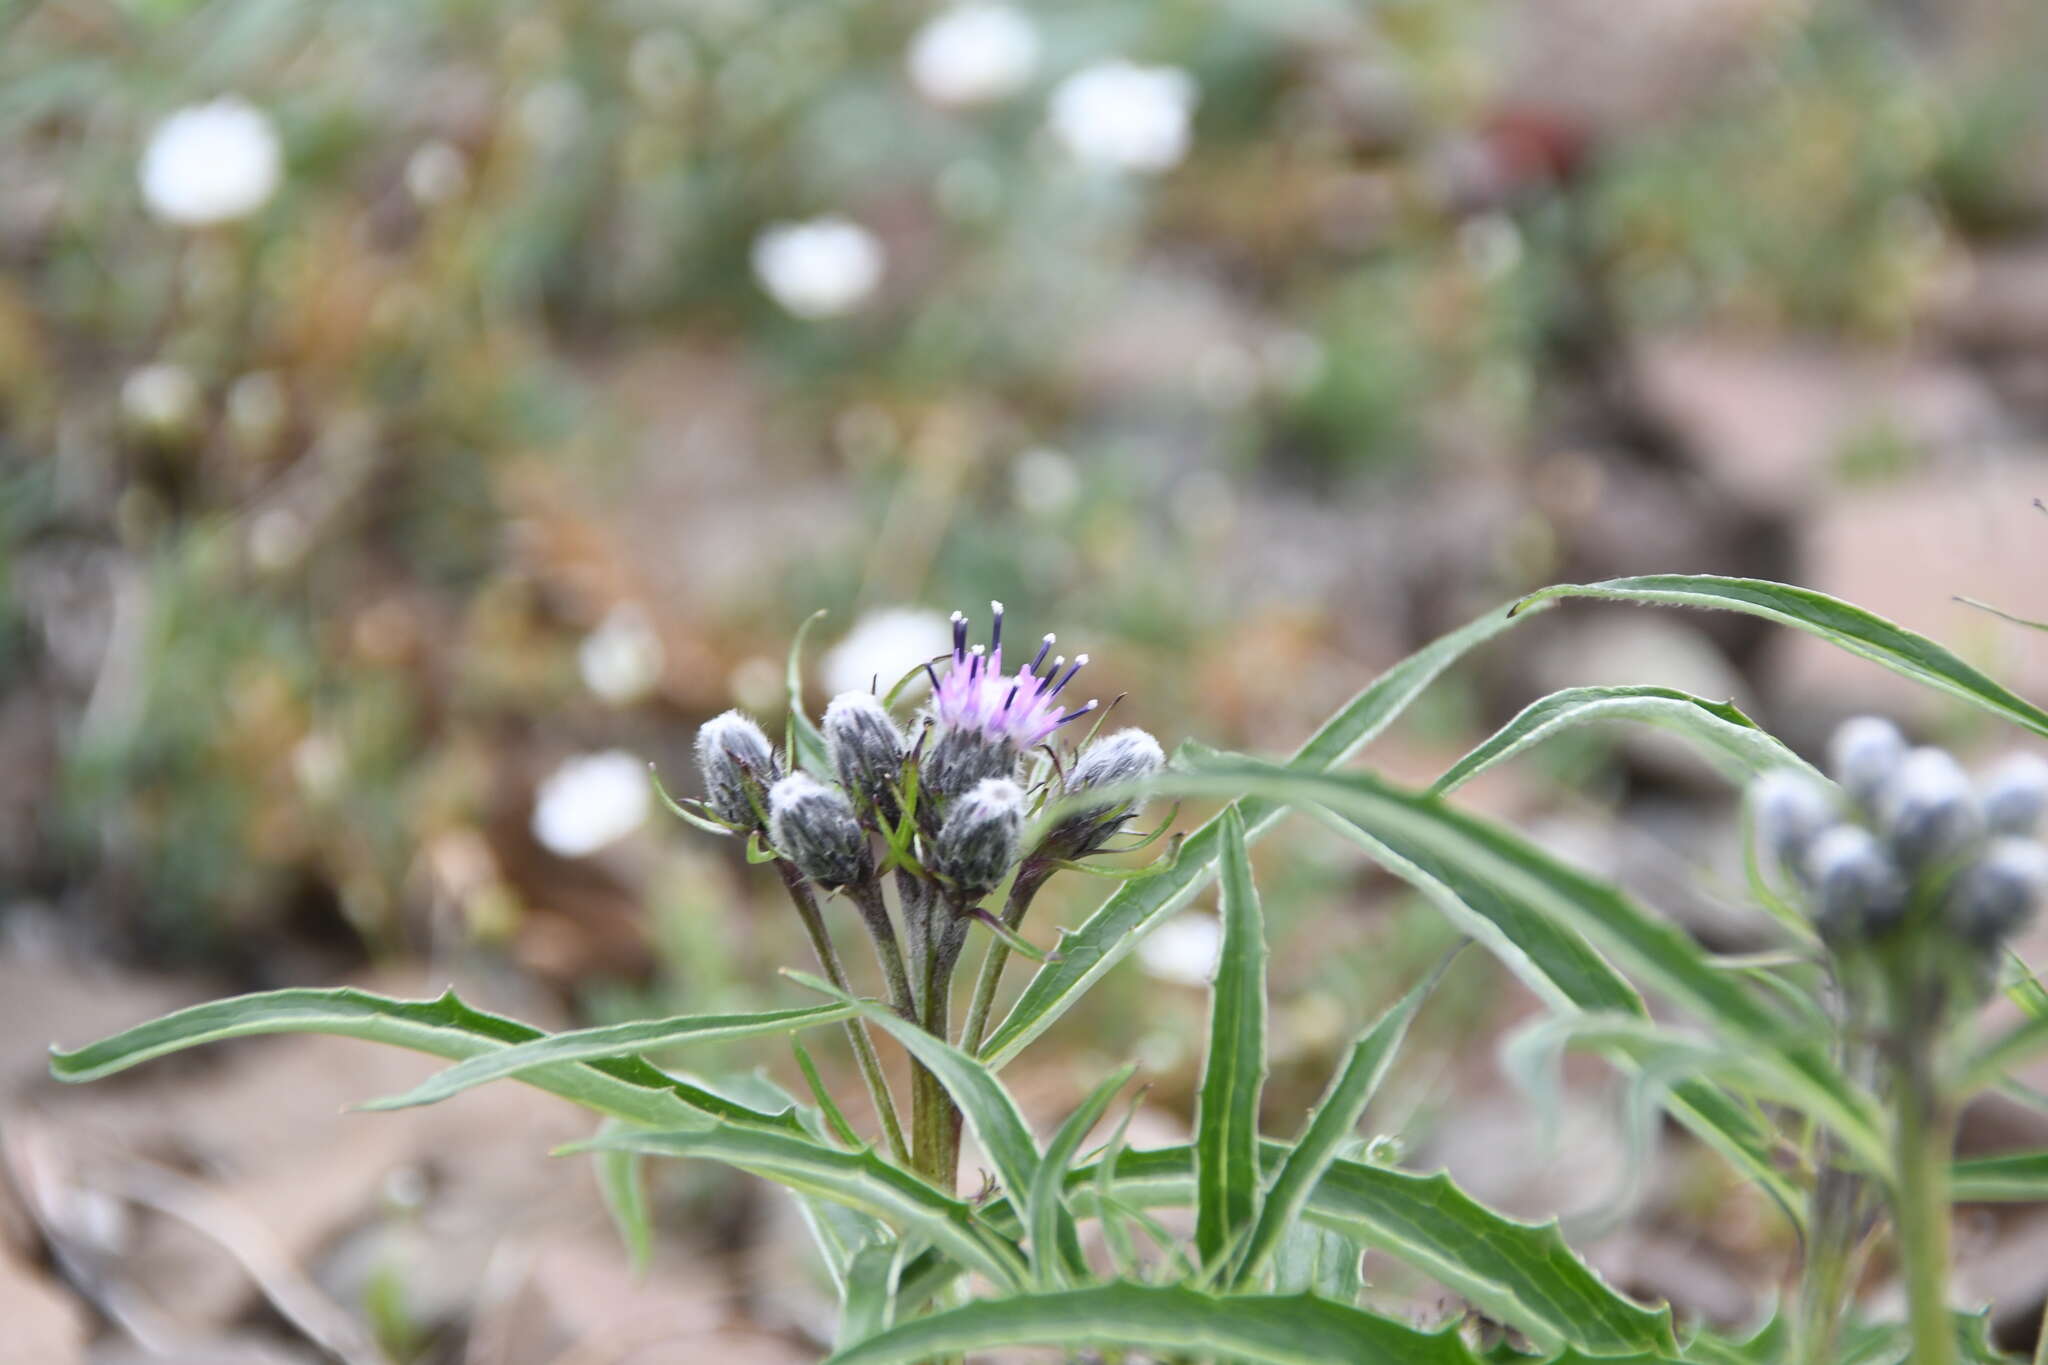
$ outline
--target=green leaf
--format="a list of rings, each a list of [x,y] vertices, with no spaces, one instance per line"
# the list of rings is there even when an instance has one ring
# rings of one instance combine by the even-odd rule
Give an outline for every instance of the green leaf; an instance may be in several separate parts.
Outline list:
[[[1309,1220],[1410,1265],[1535,1340],[1563,1340],[1591,1353],[1611,1355],[1676,1349],[1669,1311],[1637,1306],[1611,1289],[1568,1248],[1553,1220],[1539,1225],[1509,1219],[1470,1199],[1445,1174],[1422,1175],[1340,1159],[1329,1164],[1303,1211]],[[1124,1154],[1116,1163],[1115,1182],[1119,1196],[1152,1204],[1186,1204],[1192,1198],[1193,1150],[1185,1146]],[[1285,1159],[1289,1148],[1277,1142],[1261,1143],[1261,1165],[1275,1171]],[[1093,1182],[1099,1172],[1083,1167],[1075,1179]]]
[[[1699,742],[1724,771],[1738,779],[1786,766],[1811,771],[1811,767],[1729,702],[1715,703],[1676,689],[1655,686],[1571,687],[1533,701],[1499,730],[1459,760],[1430,789],[1438,795],[1447,794],[1480,773],[1565,730],[1594,722],[1635,721],[1673,732]]]
[[[1242,1289],[1252,1284],[1284,1232],[1293,1224],[1344,1143],[1351,1139],[1357,1124],[1386,1073],[1416,1011],[1439,977],[1434,973],[1389,1009],[1358,1039],[1315,1110],[1304,1134],[1288,1153],[1266,1194],[1258,1220],[1238,1259],[1233,1278],[1234,1287]]]
[[[835,1343],[838,1348],[844,1349],[865,1340],[886,1329],[892,1322],[898,1278],[903,1266],[904,1244],[893,1238],[863,1244],[851,1257],[840,1309],[840,1324]]]
[[[375,1100],[360,1107],[372,1110],[389,1110],[434,1103],[493,1080],[516,1076],[535,1067],[619,1057],[677,1045],[792,1033],[802,1029],[841,1022],[857,1012],[849,1005],[828,1006],[741,1014],[682,1016],[562,1032],[475,1057],[431,1076],[404,1094]]]
[[[827,615],[827,611],[820,609],[805,619],[793,636],[786,664],[786,691],[789,723],[788,746],[791,766],[828,779],[831,774],[831,764],[825,739],[805,711],[801,663],[804,643],[813,626]]]
[[[902,1233],[917,1233],[954,1260],[1004,1286],[1019,1287],[1024,1283],[1024,1263],[1016,1247],[978,1223],[970,1206],[886,1161],[871,1150],[843,1152],[795,1134],[706,1123],[700,1127],[622,1131],[606,1134],[565,1150],[625,1149],[655,1155],[712,1159],[876,1217]]]
[[[201,1004],[166,1015],[72,1052],[54,1052],[51,1073],[67,1083],[94,1080],[169,1053],[215,1041],[262,1034],[315,1033],[361,1038],[459,1061],[498,1052],[545,1037],[540,1029],[470,1008],[450,992],[434,1000],[402,1001],[350,988],[327,989],[292,988]],[[672,1076],[635,1057],[550,1065],[525,1074],[521,1080],[609,1116],[653,1127],[670,1126],[704,1113],[734,1123],[789,1132],[801,1129],[794,1112],[766,1113]]]
[[[1217,1298],[1183,1287],[1114,1283],[1099,1286],[988,1299],[899,1325],[829,1359],[826,1365],[904,1365],[972,1351],[1018,1346],[1092,1347],[1271,1365],[1328,1365],[1332,1362],[1373,1362],[1377,1365],[1477,1365],[1452,1326],[1430,1334],[1363,1310],[1303,1295]]]
[[[1397,850],[1342,814],[1317,808],[1308,812],[1363,849],[1380,865],[1417,888],[1451,922],[1486,947],[1535,992],[1560,1011],[1610,1011],[1647,1016],[1647,1008],[1632,985],[1581,938],[1548,919],[1510,890],[1487,879],[1473,868],[1411,841]],[[1685,1124],[1767,1191],[1797,1227],[1804,1201],[1773,1160],[1773,1133],[1746,1108],[1712,1085],[1684,1081],[1671,1089],[1666,1104]]]
[[[1407,791],[1366,773],[1312,774],[1245,759],[1227,759],[1208,764],[1198,773],[1169,775],[1162,787],[1188,796],[1246,791],[1275,800],[1319,803],[1454,891],[1458,900],[1487,918],[1489,910],[1510,910],[1524,929],[1533,921],[1551,929],[1514,943],[1508,965],[1532,964],[1531,948],[1550,953],[1576,939],[1589,945],[1566,963],[1576,977],[1606,966],[1592,948],[1611,953],[1639,978],[1731,1039],[1776,1052],[1805,1086],[1815,1113],[1861,1151],[1882,1152],[1881,1126],[1870,1098],[1848,1082],[1821,1048],[1804,1036],[1799,1022],[1745,989],[1739,978],[1715,969],[1699,946],[1676,926],[1643,910],[1617,888],[1565,864],[1513,831],[1427,795]],[[1601,990],[1600,1007],[1640,1014],[1641,1006],[1624,982]],[[1500,923],[1471,928],[1489,947],[1516,934]],[[1530,983],[1558,990],[1549,972]],[[1565,991],[1570,1003],[1582,1006],[1575,990]]]
[[[1702,575],[1650,575],[1586,584],[1556,585],[1533,594],[1515,606],[1515,613],[1565,597],[1587,597],[1651,604],[1727,609],[1753,615],[1820,636],[1843,649],[1931,687],[1980,706],[2038,734],[2048,735],[2048,715],[1939,645],[1884,618],[1817,591],[1763,580]]]
[[[999,1069],[1069,1009],[1149,931],[1193,898],[1213,873],[1220,854],[1221,816],[1189,833],[1171,872],[1126,884],[1109,896],[1079,929],[1063,936],[1057,960],[1038,970],[980,1054]],[[1436,678],[1458,659],[1542,607],[1540,603],[1515,616],[1498,607],[1433,642],[1384,672],[1334,715],[1297,752],[1290,765],[1303,770],[1323,770],[1344,761],[1377,736]],[[1255,839],[1278,823],[1284,811],[1276,802],[1241,802],[1247,841]]]
[[[2032,1151],[1966,1159],[1954,1163],[1951,1174],[1951,1195],[1956,1202],[2048,1202],[2048,1151]]]
[[[1101,1119],[1115,1095],[1131,1077],[1136,1067],[1125,1066],[1102,1081],[1058,1129],[1041,1160],[1026,1200],[1026,1223],[1030,1231],[1029,1241],[1036,1283],[1042,1288],[1060,1288],[1069,1283],[1069,1273],[1085,1273],[1085,1264],[1080,1260],[1077,1243],[1070,1249],[1062,1244],[1073,1228],[1072,1215],[1065,1210],[1064,1190],[1067,1174],[1083,1140]]]
[[[1958,1088],[1966,1095],[1988,1086],[2048,1050],[2048,1016],[2029,1016],[2018,1021],[1997,1037],[1979,1047],[1963,1066]]]
[[[636,1272],[644,1272],[652,1258],[652,1225],[641,1158],[634,1152],[608,1149],[592,1153],[604,1204],[628,1252],[630,1263]],[[614,1120],[608,1120],[600,1132],[616,1131],[620,1125]]]
[[[985,1153],[995,1165],[998,1178],[1013,1198],[1022,1199],[1031,1187],[1041,1160],[1036,1144],[1015,1100],[985,1065],[879,1003],[851,999],[820,978],[789,969],[784,973],[800,984],[845,1003],[847,1007],[886,1030],[939,1080],[955,1101]]]
[[[1241,814],[1233,805],[1223,812],[1221,919],[1222,941],[1211,1001],[1208,1047],[1196,1113],[1197,1197],[1196,1246],[1203,1265],[1220,1270],[1227,1255],[1257,1217],[1260,1192],[1257,1158],[1259,1106],[1266,1070],[1266,948],[1262,910],[1250,868]]]

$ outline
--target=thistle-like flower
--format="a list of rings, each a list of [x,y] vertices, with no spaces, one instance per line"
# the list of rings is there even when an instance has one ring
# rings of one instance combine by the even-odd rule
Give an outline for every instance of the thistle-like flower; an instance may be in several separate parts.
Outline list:
[[[847,796],[801,772],[794,772],[775,783],[768,796],[770,838],[775,848],[809,879],[828,889],[838,889],[865,876],[870,865],[866,839]]]
[[[1752,806],[1762,840],[1785,869],[1802,876],[1805,856],[1815,840],[1837,819],[1836,808],[1821,785],[1801,771],[1784,769],[1764,774],[1752,785]]]
[[[757,723],[736,708],[718,716],[701,726],[696,739],[696,757],[707,790],[706,804],[719,816],[732,824],[751,828],[760,826],[764,812],[758,797],[781,776],[771,744]]]
[[[2029,924],[2048,889],[2048,849],[2029,838],[2004,837],[1991,840],[1981,857],[1956,875],[1944,906],[1952,924],[1972,944],[1983,950],[1995,950],[2002,942]]]
[[[1127,728],[1092,743],[1082,751],[1066,774],[1063,790],[1069,795],[1130,784],[1152,776],[1165,766],[1165,757],[1156,739],[1143,729]],[[1078,809],[1061,820],[1047,839],[1047,848],[1065,857],[1082,857],[1099,850],[1143,804],[1126,798]]]
[[[833,698],[826,711],[822,728],[836,777],[863,812],[872,810],[893,821],[897,812],[894,788],[900,774],[905,748],[901,732],[883,704],[869,692],[852,691]]]
[[[933,745],[923,760],[921,774],[925,788],[941,796],[954,796],[987,779],[1013,777],[1019,755],[1049,738],[1059,727],[1096,709],[1095,699],[1069,710],[1057,699],[1088,660],[1084,653],[1069,664],[1064,655],[1047,660],[1056,638],[1048,633],[1029,664],[1006,676],[1002,656],[1003,606],[991,603],[994,618],[988,646],[968,646],[969,619],[957,611],[952,618],[953,650],[944,676],[927,664],[934,690],[928,713],[937,728]]]
[[[1908,886],[1893,858],[1873,834],[1859,825],[1844,823],[1828,829],[1813,841],[1804,859],[1804,871],[1812,889],[1814,924],[1826,941],[1838,944],[1893,927],[1904,913]]]
[[[953,803],[934,842],[932,853],[933,866],[968,895],[980,895],[998,885],[1019,857],[1025,806],[1024,791],[1014,782],[1000,777],[983,780]]]

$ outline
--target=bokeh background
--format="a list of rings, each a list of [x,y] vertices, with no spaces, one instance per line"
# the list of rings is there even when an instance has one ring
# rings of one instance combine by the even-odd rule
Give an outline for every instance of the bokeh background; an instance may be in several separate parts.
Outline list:
[[[711,1345],[736,1362],[816,1359],[830,1302],[785,1202],[704,1169],[660,1173],[660,1254],[634,1279],[582,1166],[541,1155],[582,1123],[555,1103],[510,1091],[404,1116],[335,1116],[417,1073],[414,1062],[310,1040],[243,1046],[71,1094],[42,1078],[42,1051],[223,990],[349,980],[412,993],[455,981],[474,999],[551,1023],[787,1003],[801,937],[743,858],[649,806],[645,761],[687,790],[693,726],[731,703],[778,710],[787,642],[816,609],[805,673],[813,700],[898,674],[942,640],[945,613],[1003,598],[1015,629],[1092,652],[1094,689],[1162,738],[1285,752],[1366,679],[1431,636],[1544,583],[1659,570],[1754,574],[1819,586],[1933,634],[2024,691],[2048,692],[2040,636],[1960,597],[2024,616],[2048,612],[2048,159],[2048,11],[2022,0],[1381,0],[1192,0],[937,6],[890,0],[8,0],[0,5],[0,1201],[0,1359],[28,1362],[650,1362]],[[1619,1284],[1722,1324],[1761,1312],[1795,1253],[1781,1224],[1674,1134],[1634,1162],[1609,1075],[1579,1067],[1550,1115],[1502,1076],[1495,1042],[1534,1005],[1468,953],[1371,1122],[1479,1196],[1565,1227]],[[2009,738],[1866,665],[1750,621],[1601,609],[1555,611],[1458,669],[1381,744],[1375,762],[1419,782],[1543,690],[1578,683],[1658,681],[1737,701],[1800,746],[1870,706],[1968,749]],[[1472,788],[1468,799],[1629,884],[1718,948],[1750,944],[1726,786],[1671,748],[1602,734],[1566,741]],[[1261,849],[1276,951],[1276,1063],[1267,1122],[1291,1131],[1345,1038],[1443,952],[1444,927],[1346,852],[1298,830]],[[1037,1119],[1057,1117],[1108,1064],[1143,1061],[1149,1139],[1186,1128],[1213,925],[1199,906],[1163,931],[1011,1073]],[[1965,1218],[1964,1280],[2023,1346],[2048,1288],[2048,1227],[2025,1209]],[[1458,1305],[1374,1261],[1381,1293],[1428,1317]],[[782,1053],[690,1056],[706,1074],[796,1074]],[[1973,1114],[1970,1142],[2041,1141],[2035,1115]],[[1038,936],[1087,912],[1094,882],[1040,902]]]

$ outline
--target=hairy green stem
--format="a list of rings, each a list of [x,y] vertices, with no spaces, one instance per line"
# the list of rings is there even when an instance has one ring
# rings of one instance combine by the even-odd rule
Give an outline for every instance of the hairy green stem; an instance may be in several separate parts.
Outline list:
[[[890,992],[891,1004],[904,1019],[914,1022],[917,1018],[917,1006],[896,931],[877,880],[870,876],[848,888],[866,923]]]
[[[895,1105],[865,1020],[850,1020],[845,1024],[847,1035],[890,1150],[900,1163],[911,1160]],[[800,873],[787,862],[778,858],[775,863],[810,939],[816,955],[830,982],[849,996],[853,992],[830,938],[816,900]]]
[[[1000,937],[992,936],[970,1002],[961,1037],[961,1048],[972,1056],[978,1054],[1010,948]],[[1003,924],[1013,931],[1018,929],[1031,901],[1049,875],[1048,871],[1035,869],[1028,865],[1020,869],[1006,901],[1002,917]]]

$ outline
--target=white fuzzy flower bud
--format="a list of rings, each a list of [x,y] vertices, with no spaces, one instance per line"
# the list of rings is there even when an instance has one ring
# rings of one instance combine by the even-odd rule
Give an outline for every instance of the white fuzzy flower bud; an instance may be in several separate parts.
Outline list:
[[[955,800],[942,825],[933,847],[933,862],[937,870],[970,894],[982,894],[1000,883],[1019,856],[1025,805],[1024,793],[1016,783],[1004,778],[986,779]]]
[[[1891,856],[1869,831],[1855,824],[1839,824],[1821,833],[1806,851],[1805,866],[1807,880],[1812,889],[1815,926],[1829,943],[1840,943],[1895,926],[1905,910],[1906,884]]]
[[[775,848],[808,878],[831,890],[864,877],[869,866],[866,838],[845,795],[801,772],[794,772],[775,783],[769,792],[770,839]]]
[[[752,827],[760,821],[748,788],[767,788],[780,776],[773,749],[759,725],[739,710],[729,710],[700,727],[696,740],[696,754],[707,792],[706,802],[715,813],[734,824]]]
[[[1759,837],[1786,870],[1803,877],[1803,859],[1812,842],[1837,818],[1833,803],[1820,785],[1800,771],[1783,769],[1764,774],[1751,785],[1751,799]]]
[[[1833,777],[1851,797],[1868,807],[1873,805],[1907,755],[1907,746],[1902,735],[1890,721],[1876,716],[1858,716],[1843,722],[1835,731],[1828,746],[1829,768]]]
[[[834,770],[841,784],[860,806],[879,808],[894,818],[893,786],[899,778],[905,746],[901,732],[883,704],[869,692],[853,691],[836,696],[827,707],[822,727]]]
[[[2033,753],[2019,753],[2010,756],[1991,771],[1981,784],[1980,793],[1987,826],[1992,834],[2026,836],[2034,833],[2048,804],[2048,761]]]
[[[1993,840],[1981,857],[1959,874],[1950,888],[1946,907],[1951,922],[1964,937],[1981,948],[1993,949],[2032,920],[2044,894],[2048,894],[2048,849],[2030,839],[2008,837]]]
[[[1878,797],[1877,810],[1881,827],[1899,863],[1911,871],[1960,854],[1984,832],[1984,818],[1968,778],[1951,754],[1938,748],[1922,746],[1907,753]]]

